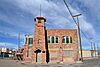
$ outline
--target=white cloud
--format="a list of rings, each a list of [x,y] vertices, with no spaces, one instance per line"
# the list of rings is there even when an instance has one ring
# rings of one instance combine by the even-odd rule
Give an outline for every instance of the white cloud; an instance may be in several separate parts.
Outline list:
[[[100,6],[99,8],[100,4],[100,0],[78,0],[74,1],[73,0],[69,0],[69,2],[72,6],[73,7],[81,13],[84,14],[80,17],[79,21],[80,20],[81,27],[85,33],[85,34],[89,33],[88,37],[92,37],[93,38],[93,42],[98,43],[100,43],[100,36],[99,38],[100,31],[99,33],[100,25],[100,11],[99,13],[100,9]],[[85,40],[82,41],[87,42]],[[74,2],[70,2],[72,1],[73,1]],[[83,36],[82,38],[84,38]]]
[[[11,1],[12,3],[13,4],[20,8],[24,11],[32,14],[35,16],[39,15],[40,4],[42,4],[42,16],[43,14],[46,18],[47,17],[48,20],[53,20],[54,21],[50,22],[48,21],[49,25],[51,23],[54,25],[56,26],[54,27],[61,28],[69,28],[67,27],[72,28],[70,27],[75,28],[74,24],[71,23],[74,23],[72,20],[71,16],[69,15],[68,11],[65,6],[66,5],[59,4],[62,6],[58,6],[60,5],[53,2],[54,1],[49,1],[49,2],[46,0],[27,0],[29,1],[25,0],[19,0],[21,1],[17,0],[14,0],[16,1]],[[82,31],[86,31],[93,30],[93,34],[95,32],[93,27],[92,24],[91,24],[86,21],[85,16],[82,16],[80,19],[81,24],[80,22],[81,28],[84,30]],[[12,19],[15,21],[8,20],[12,18],[7,17],[9,18],[5,17],[6,20],[7,18],[8,23],[15,22],[11,24],[13,24],[17,25],[23,28],[26,27],[24,28],[31,27],[29,29],[33,28],[32,24],[30,24],[30,26],[25,23],[23,22],[25,21],[21,21],[20,20],[21,24],[18,23],[18,21],[16,21],[16,17]],[[77,10],[73,8],[69,5],[69,7],[73,14],[74,15],[78,13],[80,12],[78,11]],[[32,31],[31,29],[30,31]]]
[[[61,1],[61,4],[60,1],[59,2],[60,4],[57,4],[55,2],[51,1],[48,2],[47,0],[13,0],[15,1],[10,0],[9,4],[10,3],[14,5],[19,8],[23,11],[33,15],[33,20],[35,16],[39,15],[40,11],[39,12],[40,8],[40,2],[42,5],[42,15],[47,18],[48,21],[47,22],[48,27],[51,27],[48,25],[52,25],[56,28],[75,28],[75,25],[70,15],[69,14],[69,13],[64,4],[63,2],[63,5]],[[23,17],[24,17],[24,18],[20,18],[20,19],[16,17],[10,17],[5,14],[4,15],[3,14],[1,18],[0,16],[0,19],[4,19],[6,21],[10,24],[17,26],[20,31],[20,27],[24,29],[22,30],[28,31],[32,31],[33,33],[33,27],[34,29],[32,20],[33,21],[32,19],[30,24],[29,21],[30,20],[25,19],[25,16],[23,14],[19,14]],[[85,18],[85,15],[82,15],[79,19],[80,21],[81,29],[86,32],[90,32],[92,29],[93,33],[92,31],[93,35],[95,32],[95,30],[92,24],[88,22]],[[78,11],[74,8],[70,6],[69,6],[71,10],[74,15],[78,13],[80,12]],[[11,32],[15,32],[14,35],[16,32],[17,30]],[[8,29],[10,30],[9,27]]]
[[[13,32],[8,32],[0,31],[0,36],[3,37],[16,38],[18,39],[19,33]],[[24,33],[20,33],[20,39],[22,39],[26,36],[25,35]]]
[[[85,34],[89,33],[87,34],[94,36],[95,34],[96,33],[94,28],[93,25],[85,20],[85,16],[83,16],[79,17],[79,18],[81,29],[85,32],[87,32]]]
[[[18,46],[16,44],[5,42],[0,42],[0,47],[11,48],[16,49]]]
[[[92,14],[92,18],[94,16],[93,20],[94,19],[98,19],[100,22],[100,20],[99,18],[100,14],[99,10],[100,12],[100,7],[99,7],[100,5],[100,1],[98,0],[78,0],[83,3],[83,6],[89,9],[91,14]]]
[[[19,0],[21,1],[17,0],[13,0],[15,1],[11,1],[12,3],[13,4],[25,11],[27,11],[29,13],[33,13],[33,15],[37,15],[36,14],[38,15],[39,14],[40,2],[42,5],[42,9],[45,13],[44,14],[48,17],[49,17],[48,14],[48,13],[53,15],[49,18],[51,19],[51,18],[55,19],[59,18],[57,19],[62,19],[62,21],[65,20],[64,18],[66,18],[66,20],[70,20],[68,21],[72,20],[68,17],[70,17],[68,12],[67,11],[66,7],[63,7],[66,5],[61,6],[63,5],[60,6],[55,3],[52,1],[53,2],[49,1],[49,2],[46,0],[27,0],[29,1],[25,0]],[[22,25],[26,25],[25,28],[27,25],[22,21],[21,23],[23,24],[21,25],[22,24],[18,24],[17,20],[16,23],[13,23],[12,21],[12,24],[19,25],[22,27],[23,27],[25,26]],[[70,6],[70,8],[73,14],[79,13],[79,12]],[[1,15],[5,17],[1,17],[1,19],[5,18],[5,21],[7,19],[8,22],[11,23],[11,20],[8,20],[8,19],[12,19],[8,17],[4,15]],[[65,17],[63,17],[63,12],[67,12],[66,13]],[[82,21],[86,21],[85,22],[87,21],[83,18],[85,17],[81,17]],[[87,3],[92,0],[86,1],[86,0],[82,2],[85,2]],[[58,13],[62,13],[62,15],[56,14]],[[16,20],[16,18],[13,18],[12,20]],[[49,10],[51,12],[46,12]],[[58,18],[56,18],[52,17],[54,16]],[[92,25],[90,23],[87,25]],[[54,10],[56,11],[53,11]],[[36,12],[38,13],[35,13]]]
[[[88,35],[94,36],[96,32],[94,27],[93,24],[91,22],[87,21],[91,19],[87,19],[87,16],[83,14],[81,16],[79,16],[79,22],[80,22],[80,26],[83,32],[85,32],[85,34],[88,34]],[[83,5],[78,4],[78,6],[76,8],[75,7],[73,8],[73,6],[76,4],[75,2],[73,6],[71,6],[69,5],[69,7],[73,15],[75,15],[81,13],[82,10],[84,10],[84,8],[78,9],[79,7]],[[89,2],[90,3],[89,1],[86,0],[84,1],[83,2]],[[88,5],[90,6],[88,3],[86,6],[88,7]],[[82,0],[78,0],[82,2]],[[93,4],[90,4],[93,5]],[[77,19],[75,18],[75,19]],[[91,1],[91,0],[90,0]],[[93,3],[93,2],[92,2]],[[93,7],[92,7],[93,8]],[[78,9],[78,10],[77,9]]]

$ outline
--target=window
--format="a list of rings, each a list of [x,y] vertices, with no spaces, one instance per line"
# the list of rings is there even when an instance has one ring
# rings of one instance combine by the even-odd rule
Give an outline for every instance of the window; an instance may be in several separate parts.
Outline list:
[[[65,43],[65,39],[66,40],[64,35],[62,38],[62,43]]]
[[[51,37],[52,40],[52,43],[54,43],[54,37],[52,35],[52,39]]]
[[[38,19],[38,23],[41,23],[41,19]]]
[[[28,44],[33,44],[33,38],[29,38]]]
[[[48,43],[50,43],[50,36],[48,36]]]
[[[66,43],[71,43],[69,41],[69,37],[67,35],[66,37]]]
[[[58,37],[56,35],[55,39],[55,43],[58,43]]]
[[[27,44],[27,37],[25,40],[25,44]]]
[[[72,37],[70,36],[63,36],[62,39],[62,43],[64,44],[68,44],[72,43]]]
[[[51,45],[51,43],[55,44],[58,43],[58,36],[48,36],[48,43],[50,43]]]
[[[72,43],[72,37],[70,37],[70,43]]]

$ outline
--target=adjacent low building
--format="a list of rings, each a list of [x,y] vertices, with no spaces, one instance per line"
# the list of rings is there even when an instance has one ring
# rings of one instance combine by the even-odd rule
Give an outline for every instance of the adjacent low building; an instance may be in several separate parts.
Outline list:
[[[26,57],[32,57],[32,51],[33,39],[33,35],[27,34],[26,36],[25,34],[25,37],[24,41],[25,39],[24,51],[24,55],[23,56],[25,61]]]
[[[82,55],[84,59],[88,58],[87,59],[89,58],[98,57],[98,51],[96,50],[89,50],[83,49],[82,51]],[[81,56],[81,51],[79,49],[79,59]]]
[[[8,48],[0,48],[0,57],[3,58],[9,58],[14,56],[13,53],[14,51]]]

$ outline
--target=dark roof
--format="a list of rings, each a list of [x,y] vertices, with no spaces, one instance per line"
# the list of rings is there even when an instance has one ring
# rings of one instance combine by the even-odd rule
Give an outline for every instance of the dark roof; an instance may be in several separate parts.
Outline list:
[[[36,19],[43,19],[45,23],[46,21],[47,20],[43,17],[41,16],[37,16],[39,17],[34,18],[34,21],[36,21]]]

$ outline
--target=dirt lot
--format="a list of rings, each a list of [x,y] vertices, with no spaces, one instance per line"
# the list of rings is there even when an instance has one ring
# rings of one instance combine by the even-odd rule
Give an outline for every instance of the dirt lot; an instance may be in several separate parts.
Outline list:
[[[78,65],[78,63],[74,64],[44,64],[46,65],[39,64],[25,63],[24,63],[21,61],[14,60],[4,59],[0,59],[0,67],[100,67],[100,58],[96,59],[98,58],[94,59],[84,60],[83,63],[79,63]]]

